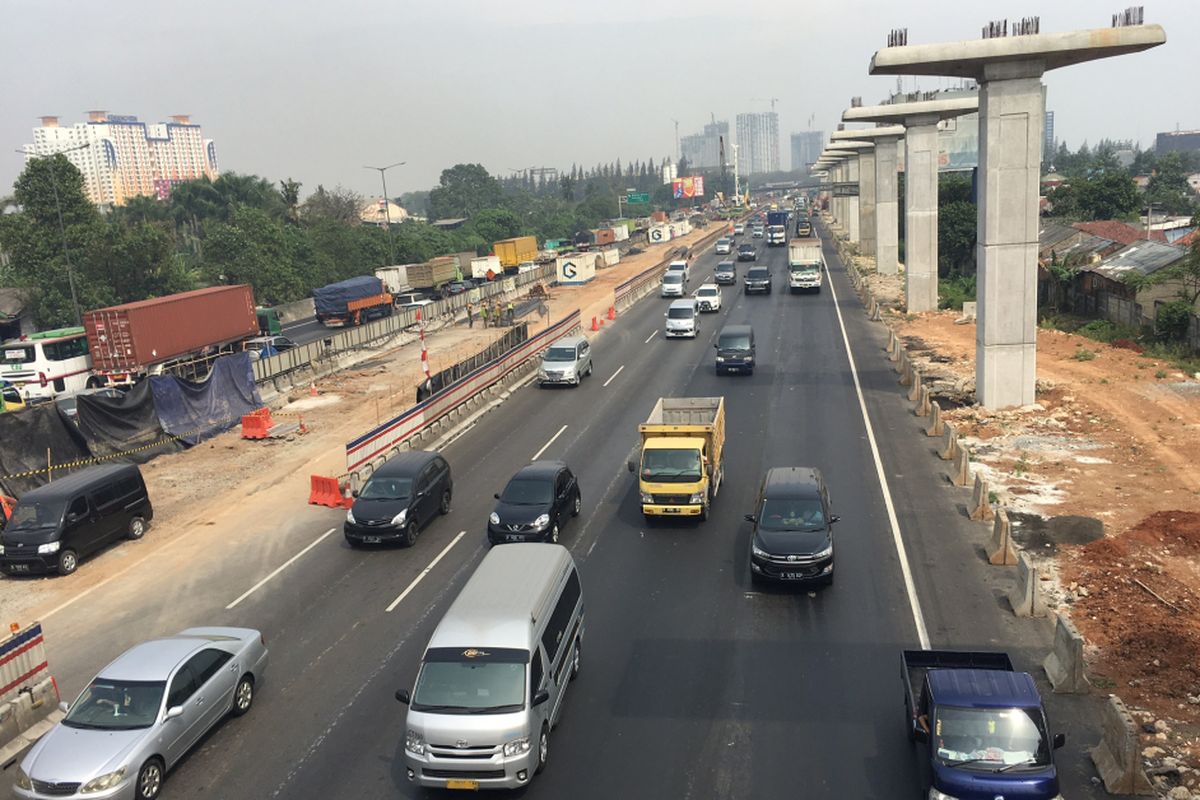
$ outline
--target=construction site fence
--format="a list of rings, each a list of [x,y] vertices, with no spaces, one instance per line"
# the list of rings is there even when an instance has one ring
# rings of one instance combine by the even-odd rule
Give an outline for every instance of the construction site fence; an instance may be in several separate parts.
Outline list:
[[[528,339],[528,323],[522,322],[513,327],[485,349],[451,366],[431,375],[429,381],[418,384],[416,388],[416,402],[421,402],[445,390],[450,386],[481,367],[495,360]]]

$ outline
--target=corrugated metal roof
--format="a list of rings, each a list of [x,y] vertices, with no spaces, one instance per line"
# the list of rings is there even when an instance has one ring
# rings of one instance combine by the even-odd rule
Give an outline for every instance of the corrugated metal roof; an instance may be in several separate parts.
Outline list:
[[[1039,249],[1044,249],[1052,247],[1056,244],[1079,233],[1070,225],[1055,221],[1043,221],[1039,234]]]
[[[1144,275],[1150,275],[1175,263],[1187,255],[1187,249],[1154,241],[1141,240],[1114,253],[1094,265],[1082,268],[1085,271],[1093,272],[1113,280],[1122,280],[1125,276],[1135,272]]]

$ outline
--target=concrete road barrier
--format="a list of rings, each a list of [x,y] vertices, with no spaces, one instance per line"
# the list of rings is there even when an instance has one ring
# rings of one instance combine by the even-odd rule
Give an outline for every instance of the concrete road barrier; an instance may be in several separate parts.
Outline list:
[[[894,332],[889,330],[889,346],[887,350],[889,356],[889,360],[894,363],[900,360],[903,349],[896,338]]]
[[[897,338],[894,331],[889,328],[889,335],[887,344],[884,349],[891,356],[896,352],[897,346]]]
[[[1141,762],[1138,731],[1132,718],[1122,701],[1115,695],[1110,695],[1102,713],[1102,738],[1099,744],[1090,750],[1090,755],[1103,781],[1105,788],[1110,794],[1123,795],[1152,796],[1155,792]]]
[[[911,386],[914,382],[914,365],[905,352],[902,356],[901,361],[898,365],[900,368],[898,371],[900,376],[897,382],[902,386]]]
[[[970,465],[970,456],[968,451],[958,442],[954,460],[954,471],[952,475],[952,479],[955,485],[965,487],[971,485],[972,479],[972,475]]]
[[[996,566],[1015,566],[1018,562],[1011,538],[1011,525],[1006,511],[1000,509],[995,512],[992,536],[986,551],[989,563]]]
[[[943,425],[943,436],[941,449],[939,451],[939,457],[943,460],[949,461],[955,458],[959,449],[958,439],[956,431],[951,423],[945,422]]]
[[[1017,566],[1017,584],[1013,591],[1009,593],[1008,598],[1015,615],[1019,617],[1044,617],[1047,613],[1044,596],[1040,588],[1039,577],[1035,566],[1027,553],[1023,552],[1019,554]]]
[[[911,387],[907,393],[907,397],[910,402],[916,403],[920,398],[923,387],[923,382],[920,370],[910,362]]]
[[[1091,685],[1086,677],[1083,650],[1083,639],[1074,625],[1066,616],[1060,614],[1057,618],[1053,649],[1042,664],[1055,693],[1087,694]]]
[[[990,501],[990,491],[987,482],[979,473],[975,474],[969,518],[979,521],[994,519],[994,514]]]
[[[930,423],[926,430],[926,435],[930,437],[943,436],[944,424],[940,404],[936,401],[930,401],[930,410],[929,415],[930,419]]]
[[[915,402],[914,409],[914,414],[919,417],[928,417],[931,413],[931,396],[929,391],[922,381],[920,382],[918,396]]]

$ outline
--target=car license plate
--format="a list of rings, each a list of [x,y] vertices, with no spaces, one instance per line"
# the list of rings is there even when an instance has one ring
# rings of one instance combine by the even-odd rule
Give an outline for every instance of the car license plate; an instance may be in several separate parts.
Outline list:
[[[781,577],[786,580],[802,580],[807,577],[804,573],[798,572],[785,572],[781,573]]]
[[[381,542],[381,537],[377,536],[365,536],[362,541],[366,544],[377,544]]]
[[[681,511],[681,509],[674,507],[667,507],[662,509],[664,514],[679,514]]]
[[[22,563],[16,563],[9,565],[8,569],[12,572],[29,572],[29,565]]]
[[[449,779],[446,785],[446,789],[469,790],[475,791],[479,789],[479,782],[474,780],[454,779]]]
[[[516,535],[510,535],[505,535],[505,541],[510,542],[519,542],[523,541],[523,537]]]

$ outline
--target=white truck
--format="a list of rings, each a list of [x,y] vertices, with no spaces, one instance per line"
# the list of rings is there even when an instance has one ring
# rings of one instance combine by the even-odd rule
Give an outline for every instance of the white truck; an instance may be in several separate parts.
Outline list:
[[[788,284],[791,294],[811,289],[819,293],[821,288],[825,266],[820,239],[816,238],[791,239],[788,248]]]
[[[377,268],[374,275],[381,281],[385,290],[394,296],[411,290],[408,279],[408,265],[396,265]]]
[[[470,260],[470,269],[471,277],[475,279],[491,280],[496,277],[505,274],[498,255],[488,255]]]

